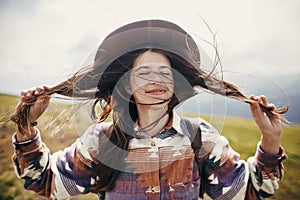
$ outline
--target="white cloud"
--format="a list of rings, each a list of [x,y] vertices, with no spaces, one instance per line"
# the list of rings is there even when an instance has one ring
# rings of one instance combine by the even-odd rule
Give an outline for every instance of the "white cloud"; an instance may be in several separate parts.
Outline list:
[[[300,32],[300,24],[296,21],[300,18],[298,12],[300,5],[298,1],[280,2],[282,1],[264,1],[262,2],[256,2],[252,10],[253,16],[248,18],[250,21],[239,26],[233,31],[226,29],[224,34],[225,48],[225,55],[226,67],[233,70],[248,73],[259,73],[260,76],[269,76],[280,74],[287,74],[296,73],[300,74],[299,60],[300,44],[300,40],[298,36]]]
[[[1,68],[0,79],[1,91],[11,91],[15,93],[25,88],[45,83],[50,85],[60,80],[73,71],[85,60],[89,53],[97,47],[105,35],[117,27],[130,21],[145,18],[165,18],[176,22],[192,32],[207,39],[211,39],[209,33],[201,19],[200,15],[205,19],[213,30],[219,32],[217,37],[225,69],[250,73],[255,73],[257,68],[262,69],[262,74],[273,73],[287,73],[291,71],[299,73],[299,41],[298,37],[300,30],[297,20],[299,19],[299,4],[296,0],[287,2],[275,1],[240,1],[236,0],[222,1],[201,1],[197,0],[189,1],[119,1],[115,0],[109,1],[100,0],[82,1],[61,0],[47,1],[17,1],[13,0],[8,3],[1,3],[0,16],[0,23],[1,27],[0,38],[1,43],[0,50],[0,64]],[[8,82],[14,80],[14,84]]]

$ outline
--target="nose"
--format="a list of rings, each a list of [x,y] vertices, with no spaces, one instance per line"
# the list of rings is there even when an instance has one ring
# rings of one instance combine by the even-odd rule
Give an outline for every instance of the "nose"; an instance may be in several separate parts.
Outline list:
[[[161,83],[162,82],[162,78],[160,74],[157,72],[153,72],[152,70],[151,74],[150,79],[149,78],[150,83]]]

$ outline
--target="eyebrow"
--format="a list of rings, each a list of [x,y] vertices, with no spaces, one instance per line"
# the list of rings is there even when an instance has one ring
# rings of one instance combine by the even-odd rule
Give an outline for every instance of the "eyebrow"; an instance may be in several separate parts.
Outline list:
[[[136,72],[142,69],[147,69],[151,68],[151,66],[145,65],[140,65],[142,66],[138,66],[138,68],[134,71]],[[170,67],[168,66],[162,65],[158,68],[162,69],[166,69],[164,68],[170,69]]]

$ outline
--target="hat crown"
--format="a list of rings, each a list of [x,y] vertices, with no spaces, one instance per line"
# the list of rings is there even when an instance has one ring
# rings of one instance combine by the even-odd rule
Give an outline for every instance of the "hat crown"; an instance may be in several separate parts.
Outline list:
[[[112,61],[116,59],[122,55],[131,51],[144,48],[155,48],[164,50],[172,52],[177,54],[185,58],[191,57],[189,56],[187,57],[188,52],[193,54],[193,56],[198,62],[200,59],[199,50],[193,38],[184,30],[179,26],[174,23],[164,20],[152,19],[154,20],[145,20],[133,22],[122,26],[109,34],[103,41],[99,47],[96,55],[94,60],[103,59],[108,61]]]

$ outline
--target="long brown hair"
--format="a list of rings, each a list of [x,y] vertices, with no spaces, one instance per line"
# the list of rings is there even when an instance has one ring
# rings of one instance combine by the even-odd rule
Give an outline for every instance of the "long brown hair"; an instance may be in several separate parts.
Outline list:
[[[151,51],[163,53],[170,61],[172,68],[177,71],[188,81],[189,85],[193,88],[199,87],[206,90],[213,92],[220,95],[236,99],[246,103],[252,103],[253,101],[242,94],[236,86],[224,80],[218,78],[200,69],[198,60],[194,60],[192,56],[189,62],[184,59],[180,56],[174,53],[159,49],[138,49],[125,54],[121,56],[109,65],[100,77],[95,90],[89,90],[85,91],[80,89],[81,86],[75,84],[81,82],[90,74],[90,72],[97,68],[95,65],[76,73],[67,80],[53,87],[49,91],[45,91],[44,94],[49,95],[55,93],[79,99],[93,99],[94,101],[92,112],[92,116],[95,121],[99,123],[107,119],[113,109],[113,125],[105,131],[106,136],[113,144],[127,152],[130,139],[134,137],[133,132],[134,122],[138,117],[135,101],[133,97],[123,98],[129,95],[124,85],[129,84],[125,82],[117,86],[117,83],[123,75],[127,73],[133,66],[134,60],[145,51]],[[102,146],[101,153],[101,159],[108,159],[108,162],[115,162],[108,166],[100,162],[98,167],[101,181],[93,189],[94,191],[101,190],[108,190],[113,186],[113,182],[119,171],[110,166],[119,165],[125,158],[127,153],[121,154],[115,150],[115,155],[110,146]],[[179,77],[174,77],[174,94],[169,103],[168,109],[166,113],[170,113],[177,104],[197,94],[197,90],[193,90],[186,88],[185,84],[180,84]],[[35,102],[37,97],[35,97],[29,103],[25,104],[12,115],[12,120],[20,126],[26,126],[28,113],[31,105]],[[261,109],[272,119],[285,119],[281,116],[288,110],[288,106],[274,110],[270,109],[262,104],[260,104]],[[98,117],[95,113],[96,105],[101,105],[102,112]],[[129,119],[124,113],[129,110],[131,119]],[[129,77],[122,80],[129,81]],[[112,93],[115,89],[119,92]],[[112,161],[107,157],[114,158]],[[130,105],[128,107],[123,105]]]
[[[138,117],[136,105],[134,98],[128,92],[125,85],[129,85],[129,72],[136,58],[146,51],[158,52],[164,54],[169,60],[174,71],[174,95],[169,101],[167,110],[165,114],[169,113],[180,103],[198,93],[197,87],[223,96],[236,99],[243,102],[251,104],[253,101],[245,96],[235,85],[213,75],[200,68],[200,54],[197,45],[191,36],[185,32],[182,28],[171,22],[160,20],[145,20],[126,25],[116,30],[107,36],[99,47],[93,64],[81,69],[69,78],[39,95],[50,95],[54,93],[77,99],[91,100],[94,101],[91,116],[97,123],[104,122],[112,111],[113,125],[106,128],[104,132],[106,140],[98,141],[102,144],[98,159],[97,173],[100,177],[99,181],[91,190],[96,192],[100,190],[109,190],[113,185],[115,178],[118,174],[119,170],[113,167],[122,164],[127,154],[130,139],[134,137],[134,123]],[[24,128],[28,127],[28,116],[31,106],[37,100],[38,96],[33,96],[31,100],[19,107],[11,117],[11,120],[15,122],[18,126]],[[271,109],[260,103],[261,109],[268,115],[271,120],[276,119],[285,120],[282,114],[288,111],[288,105],[278,109]],[[96,112],[97,105],[101,107],[102,112],[97,116]],[[115,148],[123,149],[122,153]]]
[[[73,75],[68,79],[40,94],[41,95],[52,95],[54,93],[78,99],[94,99],[95,101],[92,116],[95,121],[100,122],[104,121],[110,113],[112,109],[111,100],[112,96],[112,92],[115,88],[116,84],[123,75],[131,69],[134,59],[149,49],[139,49],[125,54],[121,56],[109,65],[103,73],[97,77],[90,77],[91,72],[97,68],[96,63],[93,65],[80,70]],[[189,83],[193,88],[198,87],[226,97],[233,98],[250,104],[254,101],[248,98],[234,85],[211,74],[206,72],[199,67],[199,60],[194,60],[191,55],[189,62],[178,55],[164,50],[154,49],[150,49],[151,51],[160,52],[168,57],[171,63],[172,68],[179,72]],[[15,113],[11,116],[11,120],[22,126],[27,126],[27,116],[31,105],[35,102],[38,97],[34,96],[31,100],[15,111]],[[272,119],[277,118],[285,120],[282,114],[286,113],[289,106],[287,105],[281,108],[273,109],[268,108],[262,104],[260,104],[261,109]],[[98,82],[95,90],[88,89],[83,91],[80,85],[86,79],[94,79]],[[196,94],[195,91],[186,91],[182,89],[181,92],[175,92],[181,95],[180,100],[182,101]],[[131,98],[130,103],[130,111],[134,121],[137,116],[134,104]],[[98,102],[99,102],[103,112],[99,116],[95,116],[94,109]],[[178,103],[178,101],[173,100],[170,104],[172,110]],[[120,95],[127,90],[119,88],[117,89],[121,91]],[[179,90],[180,84],[175,85],[175,89]],[[116,107],[119,102],[115,102]],[[115,99],[123,99],[121,97]]]

